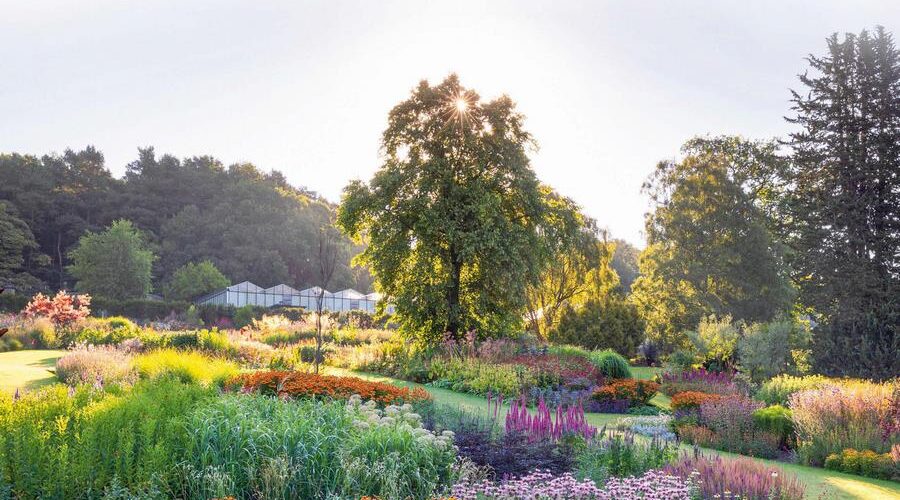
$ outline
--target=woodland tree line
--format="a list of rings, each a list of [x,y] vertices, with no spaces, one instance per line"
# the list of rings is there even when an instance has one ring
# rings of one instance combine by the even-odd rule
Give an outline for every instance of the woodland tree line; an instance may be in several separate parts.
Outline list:
[[[508,336],[526,329],[543,338],[590,347],[612,347],[631,356],[640,348],[675,355],[692,344],[714,352],[717,320],[747,325],[761,347],[779,342],[759,341],[802,321],[811,324],[810,361],[820,373],[885,378],[900,372],[900,57],[891,35],[879,27],[874,33],[829,37],[825,55],[810,56],[787,117],[795,132],[781,139],[751,140],[740,137],[698,137],[688,141],[676,159],[661,161],[643,188],[654,204],[646,219],[647,246],[642,251],[610,237],[573,202],[537,180],[527,156],[535,142],[509,96],[487,102],[452,75],[436,86],[424,82],[390,112],[383,138],[384,163],[371,180],[350,182],[337,208],[308,191],[290,186],[279,172],[264,174],[250,164],[223,165],[211,157],[179,159],[143,148],[122,179],[113,178],[95,148],[46,156],[0,155],[0,281],[25,289],[72,287],[77,242],[89,231],[85,247],[107,226],[125,242],[136,233],[151,254],[153,288],[164,290],[199,281],[217,267],[231,282],[315,284],[319,267],[315,247],[324,226],[343,229],[341,257],[332,284],[366,290],[374,286],[392,299],[402,333],[425,345],[475,332],[482,337]],[[348,256],[361,252],[357,268]]]
[[[3,248],[0,264],[0,284],[26,292],[47,289],[73,289],[77,281],[70,271],[77,244],[88,232],[101,233],[118,220],[130,221],[143,249],[152,253],[152,290],[167,292],[180,268],[210,262],[233,284],[247,279],[264,287],[284,283],[300,287],[315,283],[317,265],[316,238],[323,225],[330,226],[335,207],[311,191],[291,186],[279,172],[264,173],[249,163],[226,166],[209,156],[178,159],[170,155],[158,156],[152,148],[140,149],[138,158],[128,165],[123,179],[112,177],[101,152],[90,146],[80,151],[67,150],[61,155],[36,156],[0,153],[0,240]],[[344,248],[332,282],[338,287],[353,287],[364,291],[371,288],[371,279],[364,269],[350,265],[350,258],[357,249],[344,237],[341,241]],[[141,297],[146,290],[142,286],[125,288],[117,299]]]

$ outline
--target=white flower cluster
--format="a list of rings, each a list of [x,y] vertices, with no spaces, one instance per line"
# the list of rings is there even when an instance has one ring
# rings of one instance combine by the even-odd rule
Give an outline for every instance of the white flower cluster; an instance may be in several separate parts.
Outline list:
[[[400,406],[390,405],[383,410],[378,409],[375,401],[371,400],[364,402],[359,395],[354,395],[347,401],[347,408],[356,414],[354,425],[361,430],[390,427],[411,433],[420,443],[431,445],[441,450],[449,450],[454,448],[453,442],[455,435],[452,431],[446,430],[440,433],[434,433],[423,427],[421,416],[413,411],[412,405],[407,403]]]

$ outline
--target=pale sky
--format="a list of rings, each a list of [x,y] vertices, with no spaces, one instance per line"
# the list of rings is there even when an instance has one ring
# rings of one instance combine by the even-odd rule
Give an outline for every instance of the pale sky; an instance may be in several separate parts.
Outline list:
[[[379,165],[379,141],[388,113],[423,78],[436,83],[452,72],[487,99],[506,93],[517,102],[541,148],[531,159],[539,178],[575,200],[615,236],[643,245],[643,215],[649,206],[639,187],[659,160],[674,157],[683,141],[697,134],[740,134],[754,139],[782,135],[791,129],[782,118],[789,113],[789,88],[799,88],[796,75],[805,70],[807,53],[823,54],[827,35],[883,25],[890,31],[900,30],[900,1],[481,1],[193,1],[80,1],[0,0],[0,151],[41,154],[94,144],[104,152],[107,166],[119,177],[142,145],[180,157],[209,154],[227,163],[250,161],[265,170],[280,169],[293,184],[310,187],[336,202],[344,185],[353,178],[368,179]]]

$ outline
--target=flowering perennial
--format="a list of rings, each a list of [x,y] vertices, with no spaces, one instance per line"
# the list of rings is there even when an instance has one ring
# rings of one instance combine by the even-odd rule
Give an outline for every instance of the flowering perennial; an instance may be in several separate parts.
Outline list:
[[[541,471],[534,471],[526,476],[497,483],[486,481],[478,483],[461,483],[454,486],[452,490],[453,499],[466,500],[484,499],[497,500],[536,500],[541,499],[564,500],[627,500],[648,499],[689,500],[694,487],[689,481],[658,471],[650,471],[639,477],[610,478],[602,489],[590,480],[578,481],[570,472],[557,476]]]
[[[399,406],[395,405],[389,405],[382,410],[378,409],[375,401],[371,400],[364,402],[359,395],[352,395],[348,400],[346,406],[349,411],[354,412],[354,426],[361,430],[372,430],[380,428],[392,428],[409,433],[422,444],[433,446],[440,450],[450,450],[454,448],[453,441],[455,434],[447,429],[439,433],[434,433],[423,427],[421,416],[413,411],[412,407],[408,402]]]
[[[256,392],[284,397],[306,397],[321,396],[337,399],[348,399],[355,394],[367,400],[371,400],[384,405],[421,401],[430,399],[430,395],[422,388],[411,389],[398,387],[387,383],[368,381],[353,377],[341,377],[285,371],[265,371],[241,374],[229,380],[225,387],[244,392]]]
[[[506,433],[522,433],[528,435],[530,441],[547,440],[558,440],[564,436],[571,435],[581,436],[587,439],[592,439],[598,430],[586,422],[584,410],[580,405],[571,405],[564,409],[560,406],[556,408],[554,419],[549,408],[542,399],[538,401],[535,415],[528,412],[526,400],[523,396],[520,400],[513,400],[509,411],[506,416]]]

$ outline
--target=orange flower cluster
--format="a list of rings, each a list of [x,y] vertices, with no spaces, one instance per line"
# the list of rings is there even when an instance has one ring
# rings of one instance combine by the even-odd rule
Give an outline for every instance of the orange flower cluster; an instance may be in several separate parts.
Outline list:
[[[646,405],[659,389],[659,384],[651,381],[631,379],[617,379],[595,390],[592,397],[596,400],[601,401],[605,401],[628,400],[629,406],[642,405]]]
[[[692,409],[699,408],[704,402],[715,401],[723,398],[723,396],[716,394],[712,394],[694,391],[679,392],[672,396],[671,407],[673,410],[684,409]]]
[[[286,397],[311,397],[318,396],[336,399],[348,399],[356,393],[365,400],[373,400],[382,405],[399,404],[427,400],[432,397],[423,388],[408,389],[381,382],[373,382],[353,377],[343,377],[284,371],[263,371],[251,373],[239,374],[225,385],[233,390],[240,390],[244,392],[256,392]]]

